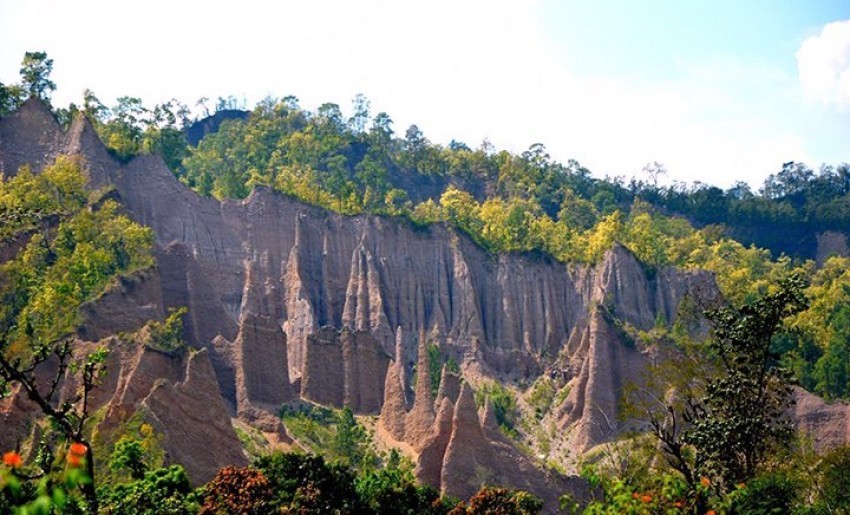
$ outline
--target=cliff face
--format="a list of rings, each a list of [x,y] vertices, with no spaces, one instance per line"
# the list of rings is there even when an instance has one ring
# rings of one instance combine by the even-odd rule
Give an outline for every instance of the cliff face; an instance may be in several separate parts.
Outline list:
[[[28,162],[37,170],[62,153],[80,154],[86,162],[94,186],[112,186],[130,216],[156,233],[157,269],[120,284],[87,310],[81,335],[90,340],[138,327],[151,318],[162,318],[169,308],[189,307],[184,323],[187,342],[199,352],[176,364],[145,352],[134,367],[121,365],[108,409],[116,415],[142,407],[166,434],[165,442],[175,458],[185,460],[205,478],[213,466],[243,459],[224,447],[239,447],[228,417],[239,417],[267,432],[286,437],[275,416],[280,404],[298,398],[335,406],[349,405],[357,413],[380,414],[380,428],[398,442],[408,443],[419,457],[423,480],[445,485],[473,462],[520,482],[531,465],[505,442],[486,436],[460,378],[445,371],[436,402],[422,380],[411,393],[410,376],[414,362],[423,371],[425,342],[433,342],[474,376],[531,381],[544,372],[561,374],[571,385],[570,394],[558,409],[558,427],[569,434],[571,448],[580,452],[616,435],[618,397],[626,382],[638,379],[647,356],[623,342],[613,320],[648,330],[660,319],[673,322],[684,297],[716,292],[711,275],[664,268],[649,276],[627,249],[615,246],[596,267],[566,266],[540,256],[491,255],[448,227],[414,228],[403,221],[373,216],[345,217],[314,208],[262,187],[244,201],[203,199],[178,182],[158,157],[140,156],[124,165],[112,159],[86,120],[79,118],[63,133],[43,104],[30,100],[16,113],[0,121],[0,167],[7,176]],[[0,406],[10,422],[23,410]],[[205,414],[187,408],[192,401],[211,407]],[[213,456],[206,462],[193,464],[197,453]],[[462,454],[472,448],[476,461]]]

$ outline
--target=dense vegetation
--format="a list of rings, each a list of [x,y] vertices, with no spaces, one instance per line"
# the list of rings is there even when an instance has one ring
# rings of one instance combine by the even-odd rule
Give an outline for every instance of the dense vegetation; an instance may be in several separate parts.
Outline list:
[[[30,473],[36,477],[49,478],[57,466],[51,460],[58,439],[83,450],[69,455],[86,466],[86,477],[93,477],[93,462],[86,429],[88,396],[102,373],[107,350],[101,346],[79,348],[71,343],[81,321],[80,306],[100,295],[117,276],[152,265],[152,231],[136,224],[120,213],[118,205],[105,197],[105,191],[86,191],[85,178],[79,160],[60,158],[36,176],[24,168],[14,177],[0,183],[0,248],[18,250],[0,267],[0,398],[9,395],[12,388],[20,388],[51,421],[52,429],[40,446],[40,457]],[[59,387],[68,376],[80,384],[80,395],[58,402]],[[98,506],[94,489],[90,481],[83,484],[88,506]]]
[[[86,115],[116,159],[127,160],[140,153],[160,153],[179,179],[203,195],[244,199],[258,184],[346,215],[365,213],[403,217],[415,224],[448,223],[491,252],[541,252],[563,262],[595,263],[615,242],[627,246],[651,272],[668,265],[712,270],[729,304],[707,314],[715,332],[707,344],[693,341],[681,321],[659,321],[650,334],[619,326],[635,343],[664,342],[683,353],[698,353],[699,375],[680,365],[682,402],[663,402],[648,410],[653,434],[625,442],[587,466],[583,475],[600,488],[585,513],[838,513],[850,509],[850,454],[845,447],[819,457],[793,438],[783,417],[792,379],[829,399],[850,398],[850,259],[837,257],[815,266],[732,240],[718,223],[736,228],[785,227],[791,232],[847,228],[850,221],[850,168],[824,167],[816,174],[801,164],[788,163],[755,194],[743,183],[725,191],[705,185],[658,187],[662,166],[647,167],[649,181],[593,178],[578,162],[555,163],[538,143],[517,156],[484,143],[476,150],[456,141],[444,147],[430,143],[414,125],[397,138],[385,112],[372,117],[365,97],[355,97],[353,115],[345,120],[338,105],[324,104],[314,113],[300,108],[295,98],[265,99],[245,118],[229,120],[193,148],[187,144],[188,108],[175,100],[148,110],[139,99],[125,97],[108,109],[88,90],[81,107],[54,110],[62,124]],[[15,451],[5,453],[0,468],[0,511],[136,513],[537,513],[542,503],[527,493],[487,488],[463,504],[415,483],[409,461],[372,448],[368,431],[348,408],[338,412],[310,405],[292,406],[281,412],[285,425],[302,446],[327,455],[268,454],[258,447],[252,467],[222,469],[210,483],[195,491],[180,465],[164,466],[152,428],[143,423],[108,441],[91,441],[85,399],[101,372],[107,349],[72,347],[81,305],[98,297],[117,276],[152,265],[151,232],[127,219],[105,191],[87,191],[81,162],[62,157],[37,176],[24,169],[0,184],[0,247],[13,256],[0,265],[0,395],[22,386],[53,423],[34,458],[25,463]],[[42,51],[25,54],[19,85],[0,85],[0,117],[11,112],[29,95],[47,101],[55,86],[49,79],[52,63]],[[500,428],[513,437],[521,425],[516,394],[501,384],[481,384],[476,402],[490,398]],[[49,359],[58,359],[58,375],[77,374],[83,389],[79,399],[57,406],[53,400],[59,380],[37,382],[34,369]],[[181,352],[180,309],[163,321],[149,323],[144,343],[163,352]],[[538,421],[565,391],[545,377],[532,385],[525,399]],[[428,379],[435,393],[443,360],[436,346],[429,347]],[[109,457],[109,471],[94,471],[95,454]],[[235,108],[232,99],[220,99],[219,109]],[[252,435],[239,433],[247,449]],[[110,478],[96,489],[94,479]],[[576,506],[565,496],[564,509]]]

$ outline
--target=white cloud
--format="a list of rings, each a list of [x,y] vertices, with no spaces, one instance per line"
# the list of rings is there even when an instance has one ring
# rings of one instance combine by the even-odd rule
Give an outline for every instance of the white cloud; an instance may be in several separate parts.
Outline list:
[[[802,43],[796,54],[798,69],[801,83],[807,99],[829,106],[834,106],[841,110],[850,110],[850,19],[826,24],[819,35],[811,36]]]

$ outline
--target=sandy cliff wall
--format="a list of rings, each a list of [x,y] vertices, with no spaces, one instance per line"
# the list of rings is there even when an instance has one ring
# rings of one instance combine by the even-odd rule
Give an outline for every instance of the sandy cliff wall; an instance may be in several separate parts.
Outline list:
[[[164,316],[168,309],[186,306],[185,335],[191,347],[204,350],[178,363],[147,353],[121,365],[108,407],[115,417],[143,406],[168,436],[166,440],[175,457],[186,460],[205,478],[216,464],[241,458],[224,447],[238,444],[227,418],[236,415],[268,432],[283,432],[273,415],[280,404],[300,397],[327,405],[348,406],[360,413],[380,414],[380,429],[420,453],[420,477],[432,483],[464,485],[453,476],[478,465],[511,478],[535,477],[508,444],[488,435],[458,378],[445,372],[436,404],[422,382],[414,393],[409,382],[415,362],[422,371],[425,342],[437,342],[443,353],[484,376],[529,380],[554,369],[572,384],[569,396],[557,409],[559,430],[570,433],[571,447],[580,452],[618,434],[618,397],[627,381],[638,380],[647,356],[624,344],[613,320],[649,330],[660,318],[672,323],[685,296],[717,292],[709,273],[664,268],[649,274],[626,248],[614,246],[596,266],[568,266],[539,255],[491,255],[451,228],[439,225],[418,229],[401,220],[372,216],[346,217],[308,206],[263,187],[243,201],[202,198],[178,182],[158,157],[141,156],[124,165],[112,159],[86,120],[78,118],[67,133],[60,130],[47,109],[37,101],[28,101],[18,112],[0,121],[0,167],[7,176],[25,162],[39,168],[61,153],[76,153],[86,161],[94,186],[111,185],[131,217],[155,230],[157,267],[146,275],[122,282],[98,304],[87,307],[83,335],[92,340],[142,324],[147,318]],[[193,463],[194,441],[215,441],[209,461]],[[21,412],[0,405],[0,414],[13,423]],[[212,407],[205,413],[192,409],[199,402]],[[472,461],[458,449],[474,449]],[[194,432],[201,425],[210,437]]]

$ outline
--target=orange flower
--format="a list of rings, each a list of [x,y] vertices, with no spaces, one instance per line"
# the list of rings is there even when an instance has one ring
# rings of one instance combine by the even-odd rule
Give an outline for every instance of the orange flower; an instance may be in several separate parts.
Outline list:
[[[700,483],[704,488],[708,488],[709,487],[711,483],[710,479],[704,476],[700,478]]]
[[[681,501],[677,501],[673,504],[675,508],[682,508],[684,507],[684,503]]]
[[[10,451],[3,454],[3,463],[8,466],[12,468],[17,468],[22,466],[23,462],[22,458],[16,451]]]
[[[74,468],[79,467],[81,464],[82,460],[80,456],[76,454],[70,453],[72,454],[68,454],[67,459],[69,465]]]
[[[87,449],[86,445],[78,442],[73,442],[70,446],[69,450],[72,455],[81,456],[85,456]]]
[[[648,503],[652,502],[652,497],[649,495],[644,495],[639,499],[644,503]]]
[[[639,494],[637,492],[633,492],[632,494],[632,498],[636,500],[639,498]]]
[[[742,482],[743,483],[740,483],[736,486],[740,489],[744,489],[746,488],[746,484]]]
[[[716,515],[716,511],[712,509],[713,510],[709,510],[706,514],[707,515]]]

